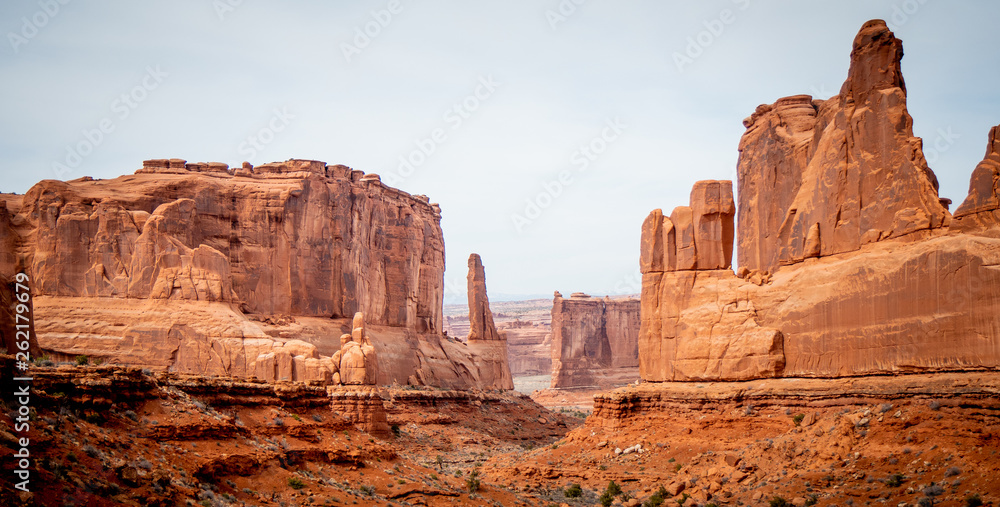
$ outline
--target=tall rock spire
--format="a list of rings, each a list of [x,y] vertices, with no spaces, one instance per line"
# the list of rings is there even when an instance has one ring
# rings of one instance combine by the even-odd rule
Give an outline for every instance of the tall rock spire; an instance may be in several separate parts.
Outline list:
[[[474,253],[469,256],[468,291],[468,299],[470,326],[467,345],[481,357],[478,364],[480,384],[487,388],[502,389],[514,389],[508,361],[506,335],[497,331],[489,305],[486,288],[485,270],[479,255]]]

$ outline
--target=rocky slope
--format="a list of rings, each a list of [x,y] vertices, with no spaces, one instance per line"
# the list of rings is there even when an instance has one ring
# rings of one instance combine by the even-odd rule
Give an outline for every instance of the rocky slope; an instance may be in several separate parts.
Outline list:
[[[458,505],[481,505],[495,501],[505,505],[544,505],[543,499],[477,478],[484,460],[499,452],[528,453],[528,449],[548,445],[582,421],[545,410],[522,395],[508,392],[458,391],[411,387],[401,388],[324,387],[318,383],[248,381],[244,379],[143,372],[137,368],[65,366],[32,368],[31,473],[30,494],[13,489],[13,460],[3,460],[0,482],[0,504],[12,506],[44,505],[143,506],[194,505],[432,505],[443,501]],[[1,397],[0,447],[9,456],[19,449],[10,415],[16,406],[9,392]],[[9,379],[14,365],[12,356],[0,356],[0,371]]]
[[[796,95],[759,108],[748,120],[740,146],[739,181],[738,274],[730,270],[733,209],[730,182],[699,182],[692,191],[690,207],[678,207],[669,218],[656,209],[643,224],[640,263],[643,274],[642,321],[639,342],[641,375],[644,380],[737,380],[767,377],[834,377],[889,373],[1000,367],[1000,224],[996,219],[997,129],[991,130],[986,157],[973,174],[969,197],[957,211],[963,218],[954,224],[921,151],[921,141],[913,136],[900,69],[901,43],[881,21],[866,22],[855,39],[848,78],[839,95],[823,102]]]
[[[596,396],[593,416],[555,445],[525,456],[498,455],[485,464],[484,477],[527,493],[542,493],[557,485],[581,484],[580,505],[593,505],[613,480],[623,492],[614,498],[615,505],[635,506],[658,499],[665,505],[810,505],[829,506],[872,505],[914,506],[919,505],[997,505],[1000,487],[995,478],[1000,471],[998,401],[1000,378],[996,372],[922,374],[844,379],[782,379],[713,383],[646,383]],[[982,504],[966,503],[977,497]]]
[[[567,300],[556,291],[552,309],[552,388],[587,387],[609,387],[628,383],[638,378],[638,342],[640,301],[630,298],[596,298],[580,293],[574,293]]]
[[[0,268],[4,281],[20,270],[30,275],[39,346],[57,357],[85,354],[116,362],[194,373],[253,376],[264,379],[322,379],[330,373],[320,358],[339,349],[339,335],[351,332],[349,318],[363,310],[371,326],[372,341],[382,361],[379,383],[420,383],[460,388],[479,385],[473,355],[464,345],[441,337],[444,253],[438,205],[381,184],[378,176],[315,161],[299,160],[229,169],[223,164],[195,164],[173,159],[147,161],[134,175],[105,180],[42,181],[22,196],[0,194],[0,240],[5,246]],[[7,341],[10,315],[1,324]]]

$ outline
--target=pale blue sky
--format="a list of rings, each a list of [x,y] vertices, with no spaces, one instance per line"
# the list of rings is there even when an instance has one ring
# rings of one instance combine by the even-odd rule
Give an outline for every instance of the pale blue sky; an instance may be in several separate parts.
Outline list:
[[[442,206],[451,299],[461,299],[468,253],[482,254],[492,297],[582,291],[599,294],[637,291],[638,229],[649,210],[686,204],[694,180],[734,178],[741,121],[759,104],[802,92],[825,98],[837,92],[846,75],[852,38],[866,19],[885,18],[905,44],[904,70],[915,131],[930,147],[945,131],[944,151],[927,156],[941,183],[941,195],[962,202],[970,173],[983,154],[988,127],[1000,123],[1000,69],[995,28],[1000,20],[1000,2],[924,0],[822,2],[734,0],[688,2],[586,0],[266,2],[262,0],[99,2],[45,0],[5,2],[0,7],[0,26],[6,41],[0,53],[0,191],[24,192],[38,180],[57,177],[53,164],[66,163],[67,149],[86,141],[85,132],[105,126],[110,132],[63,177],[110,177],[134,172],[143,159],[169,157],[240,164],[308,157],[376,173],[408,192],[426,194]],[[697,57],[679,69],[674,54],[690,50]],[[398,177],[401,156],[419,162]],[[589,143],[602,152],[589,159],[579,148]],[[547,204],[533,220],[528,200]],[[263,136],[256,149],[247,138],[273,126]],[[354,40],[366,27],[375,37]],[[430,155],[416,154],[419,140]],[[556,188],[561,173],[569,184]]]

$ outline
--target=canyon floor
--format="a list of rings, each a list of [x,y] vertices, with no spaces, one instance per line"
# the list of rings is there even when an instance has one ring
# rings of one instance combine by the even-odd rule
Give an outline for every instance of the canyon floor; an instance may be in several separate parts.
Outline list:
[[[1000,499],[1000,417],[1000,374],[983,372],[828,380],[788,379],[723,384],[701,383],[641,384],[592,397],[593,415],[563,407],[551,411],[518,392],[464,392],[409,388],[381,390],[390,433],[379,437],[367,434],[330,409],[325,388],[294,383],[267,384],[151,373],[129,368],[65,366],[34,368],[32,453],[34,458],[33,494],[18,494],[11,482],[11,460],[4,460],[0,505],[597,505],[611,480],[622,489],[613,505],[760,505],[779,505],[777,496],[791,505],[973,505],[977,495],[988,506]],[[12,434],[7,426],[0,440],[13,453]],[[574,393],[546,392],[545,396],[565,396],[572,406]],[[12,415],[14,406],[5,398],[4,414]]]

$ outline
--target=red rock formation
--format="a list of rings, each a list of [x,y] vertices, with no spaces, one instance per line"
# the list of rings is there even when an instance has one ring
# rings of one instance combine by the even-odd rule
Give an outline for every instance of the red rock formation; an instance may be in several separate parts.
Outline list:
[[[487,295],[485,272],[480,255],[472,253],[468,262],[469,270],[467,278],[468,288],[467,296],[468,300],[470,328],[467,340],[468,347],[479,357],[478,365],[479,377],[484,387],[498,389],[513,389],[513,379],[509,369],[506,336],[498,332],[495,326]]]
[[[1000,224],[1000,125],[991,129],[988,138],[986,155],[983,160],[975,169],[971,178],[968,196],[955,212],[954,228],[968,231],[995,228]]]
[[[912,120],[906,109],[906,90],[900,70],[902,44],[880,19],[866,23],[854,40],[849,73],[839,95],[824,101],[801,95],[780,99],[773,105],[761,105],[743,124],[748,128],[740,142],[739,179],[740,208],[739,219],[740,267],[773,272],[778,266],[799,262],[808,257],[856,251],[868,243],[946,226],[951,218],[939,198],[937,180],[923,156],[920,139],[912,135]]]
[[[669,220],[655,209],[642,226],[640,268],[643,275],[638,353],[642,378],[649,381],[686,380],[710,378],[752,378],[778,375],[783,370],[782,335],[777,329],[759,326],[756,322],[754,308],[735,288],[738,281],[729,269],[732,257],[734,207],[731,181],[701,181],[696,183],[691,194],[691,206],[676,207]]]
[[[336,385],[376,385],[378,378],[378,371],[377,354],[366,333],[363,312],[357,312],[352,322],[353,330],[351,334],[343,334],[340,339],[341,347],[331,358],[332,368],[332,383]]]
[[[593,298],[581,293],[575,293],[565,300],[557,291],[553,300],[552,317],[552,374],[551,387],[560,388],[622,385],[638,378],[639,301],[629,298],[625,299]]]
[[[1000,359],[1000,237],[996,230],[998,149],[996,128],[991,133],[986,158],[973,174],[969,197],[958,210],[955,226],[937,194],[936,178],[927,166],[905,107],[905,90],[899,69],[902,47],[880,20],[866,23],[855,40],[849,77],[837,98],[815,102],[804,96],[790,97],[760,108],[746,121],[739,165],[739,277],[728,270],[682,270],[697,263],[681,263],[682,242],[678,222],[655,210],[643,225],[640,265],[643,272],[642,323],[639,344],[642,378],[651,381],[682,380],[737,380],[777,376],[835,377],[867,374],[999,367]],[[671,264],[670,241],[676,241],[676,264]],[[703,254],[695,237],[695,260]]]
[[[733,220],[735,211],[731,181],[698,181],[691,192],[691,206],[677,206],[668,219],[659,209],[652,211],[643,224],[641,239],[640,269],[642,273],[671,271],[723,269],[731,266],[734,231]]]
[[[334,368],[329,356],[341,348],[336,337],[352,330],[350,317],[363,310],[370,326],[370,346],[377,350],[383,366],[377,374],[378,383],[428,383],[456,389],[480,386],[474,354],[466,347],[441,337],[444,255],[439,208],[423,196],[414,196],[383,185],[377,176],[315,161],[297,160],[229,170],[224,164],[190,164],[174,159],[146,161],[136,174],[108,180],[41,181],[22,196],[0,195],[6,206],[0,212],[0,279],[23,267],[32,277],[39,344],[59,359],[79,354],[104,357],[108,361],[189,373],[246,376],[270,380],[330,379]],[[10,315],[0,322],[6,338]]]
[[[551,374],[552,367],[552,356],[551,352],[552,336],[549,320],[543,323],[536,322],[508,323],[508,327],[501,331],[507,336],[509,366],[513,377],[543,375]]]
[[[360,429],[372,435],[380,437],[388,437],[390,432],[383,400],[378,391],[372,388],[353,389],[347,386],[338,388],[330,388],[329,393],[331,410],[336,413],[348,419]]]

